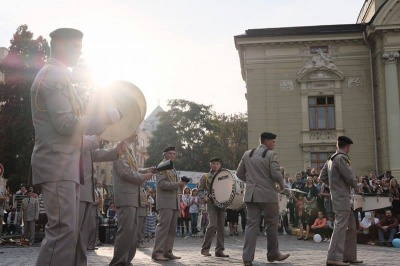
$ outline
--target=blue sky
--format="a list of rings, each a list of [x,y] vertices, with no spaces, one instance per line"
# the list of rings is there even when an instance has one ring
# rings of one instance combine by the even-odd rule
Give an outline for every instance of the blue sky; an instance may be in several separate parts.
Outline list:
[[[364,0],[222,0],[83,0],[72,0],[68,1],[50,0],[32,1],[28,0],[2,1],[0,8],[0,47],[9,47],[9,41],[19,25],[26,24],[36,37],[41,35],[48,39],[48,34],[53,30],[60,27],[73,27],[82,30],[85,34],[83,42],[83,58],[92,67],[95,78],[101,83],[118,79],[127,80],[137,85],[145,95],[149,114],[159,103],[166,110],[168,99],[185,99],[213,106],[214,111],[227,113],[246,112],[245,84],[241,77],[239,59],[234,43],[233,36],[244,33],[246,29],[314,25],[340,24],[355,23]]]

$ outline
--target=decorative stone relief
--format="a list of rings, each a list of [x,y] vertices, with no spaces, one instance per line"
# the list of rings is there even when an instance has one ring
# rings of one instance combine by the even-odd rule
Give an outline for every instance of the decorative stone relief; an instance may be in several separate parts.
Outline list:
[[[306,84],[306,88],[309,89],[320,89],[329,88],[333,88],[335,87],[335,83],[331,81],[326,81],[328,82],[307,82]]]
[[[398,59],[400,55],[399,52],[395,51],[397,52],[384,52],[382,56],[384,60],[385,65],[386,64],[393,63],[397,63],[397,57]]]
[[[298,73],[298,75],[300,75],[304,73],[317,70],[322,68],[341,73],[341,72],[332,61],[332,60],[329,55],[324,53],[321,49],[319,49],[317,54],[312,56]]]
[[[329,46],[329,53],[333,55],[334,55],[338,54],[339,50],[339,47],[337,46],[331,45],[333,46]]]
[[[310,50],[309,46],[305,45],[301,47],[300,50],[300,54],[304,55],[308,55],[310,54]]]
[[[312,73],[309,77],[309,79],[328,79],[333,77],[329,72],[325,71],[319,71]]]
[[[310,131],[309,136],[311,141],[312,140],[336,140],[337,136],[335,131]]]
[[[361,87],[362,85],[362,78],[360,77],[349,77],[348,80],[348,86],[349,88],[354,87]]]
[[[280,89],[288,90],[292,90],[294,89],[292,80],[280,80]]]

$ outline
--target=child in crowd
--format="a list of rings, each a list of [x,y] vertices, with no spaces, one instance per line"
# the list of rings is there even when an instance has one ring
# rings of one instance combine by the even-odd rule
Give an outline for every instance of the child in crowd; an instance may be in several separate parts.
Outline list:
[[[328,240],[328,237],[326,231],[327,221],[322,211],[319,211],[318,213],[318,217],[319,218],[315,219],[314,223],[311,227],[316,234],[320,234],[322,238],[323,243],[324,242]]]
[[[333,214],[330,213],[328,216],[327,226],[326,228],[326,232],[328,239],[327,238],[326,242],[330,242],[330,238],[331,238],[333,232],[335,219]]]
[[[310,228],[310,222],[311,212],[311,208],[304,208],[304,201],[305,203],[304,196],[301,194],[300,194],[297,202],[297,206],[299,221],[300,227],[299,225],[300,234],[300,238],[299,236],[298,240],[308,240],[309,238],[308,239]],[[303,233],[304,227],[306,230],[306,235],[305,237],[303,236],[304,232]]]

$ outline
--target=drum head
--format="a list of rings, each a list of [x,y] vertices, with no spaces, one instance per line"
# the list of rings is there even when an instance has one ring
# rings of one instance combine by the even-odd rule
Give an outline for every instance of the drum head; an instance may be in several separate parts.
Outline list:
[[[224,208],[231,204],[234,198],[235,194],[235,181],[233,176],[231,172],[227,170],[220,170],[214,177],[211,184],[211,193],[214,200],[214,205],[221,208]]]

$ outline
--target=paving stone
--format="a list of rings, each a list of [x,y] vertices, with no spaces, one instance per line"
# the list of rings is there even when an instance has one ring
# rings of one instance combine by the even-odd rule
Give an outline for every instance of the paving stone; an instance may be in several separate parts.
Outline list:
[[[202,242],[202,238],[188,238],[177,237],[173,251],[175,255],[183,257],[179,260],[158,263],[151,260],[151,254],[153,242],[145,243],[150,248],[138,249],[135,257],[132,262],[133,265],[196,265],[242,265],[242,251],[244,240],[243,235],[239,236],[225,237],[225,253],[231,256],[228,258],[215,258],[213,250],[210,250],[212,257],[205,257],[200,254],[200,249]],[[281,262],[268,263],[266,257],[266,236],[258,236],[255,259],[253,265],[257,266],[262,265],[296,265],[300,266],[307,265],[325,265],[328,243],[316,243],[312,240],[305,241],[299,240],[293,235],[279,235],[280,250],[284,253],[288,252],[292,255],[285,261]],[[358,245],[358,258],[364,260],[364,263],[358,265],[400,265],[400,249],[384,247],[364,245]],[[0,246],[0,265],[15,266],[25,266],[34,265],[39,251],[39,245],[25,247],[5,246]],[[102,245],[97,250],[88,252],[89,266],[105,266],[110,262],[113,254],[113,245]]]

